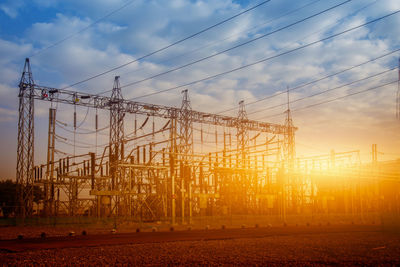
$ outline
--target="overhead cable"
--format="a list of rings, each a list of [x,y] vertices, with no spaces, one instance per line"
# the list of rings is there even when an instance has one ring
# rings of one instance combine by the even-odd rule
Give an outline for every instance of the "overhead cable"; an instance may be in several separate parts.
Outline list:
[[[291,111],[292,113],[298,111],[305,109],[306,109],[320,105],[325,104],[339,100],[356,95],[368,92],[374,90],[379,89],[386,86],[394,84],[398,82],[397,78],[396,80],[385,83],[381,85],[372,87],[367,89],[355,92],[331,99],[312,104],[302,107],[295,109],[291,109]],[[279,116],[280,116],[284,113],[278,113],[276,114],[268,116],[265,116],[258,119],[264,119]]]
[[[308,20],[315,17],[325,13],[352,1],[353,0],[346,0],[346,1],[309,16],[290,24],[254,38],[234,46],[221,51],[216,53],[202,58],[177,67],[140,80],[126,84],[120,87],[123,88],[138,84],[161,76],[187,67],[201,62],[212,58],[230,51],[243,46],[249,44],[266,37],[284,30]]]
[[[202,82],[209,80],[231,73],[271,60],[300,50],[317,44],[334,38],[336,37],[355,30],[365,26],[379,21],[394,15],[400,12],[400,10],[396,11],[388,14],[361,24],[359,25],[329,36],[309,43],[304,45],[302,45],[293,49],[282,52],[254,62],[249,64],[244,65],[230,70],[213,75],[197,80],[187,83],[166,89],[147,94],[140,96],[135,97],[130,99],[130,100],[142,98],[166,92],[196,84]]]
[[[140,57],[123,64],[108,70],[95,75],[85,79],[78,82],[76,82],[61,89],[66,89],[102,76],[111,72],[129,65],[135,62],[142,60],[176,45],[196,36],[201,34],[211,29],[216,27],[233,19],[248,12],[257,8],[271,1],[272,0],[266,0],[233,16],[230,17],[213,25],[206,28],[188,36],[172,43],[159,49]]]
[[[364,78],[353,81],[333,88],[327,89],[323,91],[315,93],[314,94],[299,98],[289,102],[289,103],[293,103],[301,101],[312,97],[330,92],[337,90],[356,83],[377,77],[397,69],[397,67],[393,67],[393,68],[388,69],[376,74],[368,76]],[[279,104],[272,106],[271,106],[247,113],[249,115],[253,114],[272,109],[278,107],[287,105],[287,103],[281,103],[283,104]]]
[[[185,52],[179,55],[168,58],[168,59],[157,62],[158,64],[160,63],[164,63],[169,62],[175,59],[192,54],[196,52],[223,42],[239,35],[247,32],[248,33],[253,32],[255,29],[260,28],[272,22],[294,13],[305,8],[314,4],[321,1],[322,0],[316,0],[289,11],[274,18],[268,20],[262,23],[247,29],[231,35],[222,39],[212,42],[209,43],[203,46],[201,46],[190,51]],[[133,73],[137,72],[144,68],[140,68],[133,71],[129,71],[120,75],[122,76]],[[103,94],[108,92],[111,90],[107,90],[98,94]]]
[[[118,12],[131,4],[137,0],[132,0],[134,1],[129,1],[120,7],[114,10],[102,17],[85,27],[80,30],[79,31],[67,36],[64,38],[42,49],[41,49],[30,56],[31,57],[33,57],[40,54],[46,50],[47,50],[56,46],[64,42],[87,30],[100,22],[105,19]]]

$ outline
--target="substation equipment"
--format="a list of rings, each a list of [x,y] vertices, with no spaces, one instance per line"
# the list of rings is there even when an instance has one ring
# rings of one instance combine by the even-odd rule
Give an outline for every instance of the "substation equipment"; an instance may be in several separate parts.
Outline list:
[[[391,172],[376,168],[376,163],[366,168],[360,165],[359,150],[307,158],[295,158],[295,131],[288,106],[286,119],[284,125],[251,120],[247,117],[244,102],[240,101],[238,116],[234,117],[192,110],[187,89],[182,91],[183,99],[180,108],[145,103],[123,99],[119,79],[116,75],[110,97],[42,86],[34,83],[29,59],[26,59],[19,87],[19,104],[17,172],[19,215],[24,217],[33,215],[33,185],[43,187],[45,194],[42,216],[77,216],[86,215],[98,217],[120,216],[140,220],[168,220],[175,224],[179,218],[183,222],[191,222],[193,216],[245,214],[279,215],[283,220],[287,214],[297,214],[307,212],[354,212],[375,210],[380,197],[378,176],[398,180],[398,164]],[[56,108],[49,108],[47,163],[34,166],[34,104],[36,100],[109,111],[109,142],[98,155],[93,150],[83,154],[56,158]],[[125,134],[126,114],[135,114],[133,133]],[[142,131],[143,127],[152,121],[152,131],[146,133]],[[95,131],[98,131],[98,117],[96,112]],[[138,144],[137,140],[147,140],[150,136],[150,141]],[[76,129],[76,110],[74,116],[74,126]],[[136,114],[144,121],[137,121]]]

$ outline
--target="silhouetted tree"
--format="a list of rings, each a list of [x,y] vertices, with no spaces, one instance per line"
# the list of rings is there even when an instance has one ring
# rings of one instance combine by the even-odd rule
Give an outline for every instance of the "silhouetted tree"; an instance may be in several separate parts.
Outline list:
[[[15,181],[10,180],[6,180],[4,181],[0,181],[0,207],[3,213],[3,216],[7,218],[9,215],[13,213],[16,209],[17,204],[16,199],[17,186],[18,186]],[[38,186],[34,186],[33,189],[34,197],[33,201],[37,203],[42,200],[44,199],[44,191]]]

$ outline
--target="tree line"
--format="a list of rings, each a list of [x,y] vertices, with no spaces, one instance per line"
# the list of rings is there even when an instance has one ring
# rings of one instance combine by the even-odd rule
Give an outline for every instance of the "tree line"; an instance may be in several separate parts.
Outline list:
[[[17,189],[19,185],[15,181],[9,180],[0,180],[0,208],[4,217],[6,218],[12,216],[16,211],[19,204],[17,198]],[[37,186],[33,186],[33,201],[38,204],[42,200],[44,199],[44,192],[41,187]]]

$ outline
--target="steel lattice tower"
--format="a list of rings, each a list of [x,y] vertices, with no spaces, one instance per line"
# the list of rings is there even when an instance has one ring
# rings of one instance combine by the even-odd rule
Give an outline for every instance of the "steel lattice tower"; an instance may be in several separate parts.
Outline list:
[[[112,190],[116,189],[120,181],[118,181],[118,164],[124,157],[124,147],[123,143],[124,133],[124,125],[123,120],[124,116],[123,107],[123,99],[120,85],[119,80],[119,76],[115,76],[115,77],[110,103],[110,137],[109,143],[110,147],[109,152],[110,167],[111,181],[111,188]]]
[[[180,151],[183,155],[183,160],[187,162],[190,158],[190,156],[193,152],[192,140],[193,136],[193,128],[191,114],[192,109],[191,107],[190,100],[188,95],[188,91],[187,89],[182,91],[183,95],[183,98],[180,113]]]
[[[18,133],[17,164],[16,177],[17,185],[17,202],[19,206],[17,210],[18,214],[23,217],[31,215],[33,210],[33,181],[34,153],[34,81],[32,75],[29,58],[26,58],[24,68],[19,85],[19,110]]]
[[[239,104],[238,123],[237,128],[237,148],[239,153],[239,150],[242,158],[242,162],[243,166],[245,164],[246,156],[246,150],[248,146],[249,142],[249,135],[248,130],[246,126],[246,121],[248,120],[247,113],[245,109],[244,99],[239,102]]]
[[[300,186],[296,178],[293,174],[294,173],[295,153],[295,128],[293,124],[290,107],[289,92],[289,87],[287,90],[287,109],[285,113],[287,114],[285,121],[284,146],[284,155],[287,167],[288,173],[288,181],[291,187],[292,196],[292,201],[293,209],[296,210],[299,204],[299,200],[298,187]]]
[[[181,158],[182,162],[180,187],[182,192],[181,197],[181,213],[182,223],[184,223],[185,209],[189,210],[189,215],[190,219],[192,214],[190,198],[191,190],[191,175],[190,164],[192,164],[193,144],[193,131],[192,110],[188,93],[188,89],[182,91],[183,94],[183,98],[179,116],[180,131],[179,152],[181,154]],[[190,195],[184,195],[186,191]],[[189,199],[189,203],[185,202]],[[189,207],[185,206],[188,204]]]
[[[295,156],[295,127],[294,127],[289,104],[289,89],[287,89],[287,109],[285,113],[287,114],[285,121],[285,126],[286,126],[285,130],[284,139],[284,146],[285,158],[287,162],[289,168],[293,168]]]

